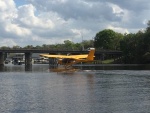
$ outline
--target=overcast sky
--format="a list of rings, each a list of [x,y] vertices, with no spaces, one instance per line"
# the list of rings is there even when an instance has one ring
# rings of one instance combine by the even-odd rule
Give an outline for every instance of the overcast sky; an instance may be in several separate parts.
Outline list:
[[[83,40],[90,40],[100,31],[108,28],[121,33],[135,33],[147,27],[147,21],[150,20],[150,4],[149,0],[0,0],[0,46],[7,46],[11,47],[17,45],[23,47],[29,45],[34,45],[32,46],[47,44],[54,44],[63,43],[64,40],[69,40],[75,42],[81,42],[83,38]]]

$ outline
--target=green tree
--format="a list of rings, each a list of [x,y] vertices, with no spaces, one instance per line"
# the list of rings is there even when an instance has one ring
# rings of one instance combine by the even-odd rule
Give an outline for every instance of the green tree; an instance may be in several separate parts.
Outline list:
[[[14,49],[20,49],[21,47],[17,45],[12,47]]]
[[[35,45],[35,49],[41,49],[41,46],[37,45],[36,47]]]
[[[94,46],[97,48],[105,49],[114,50],[119,49],[119,43],[123,36],[122,34],[117,33],[112,30],[108,29],[104,29],[106,30],[100,31],[100,32],[96,34],[94,42]]]
[[[23,48],[27,49],[33,49],[34,48],[33,45],[28,45]]]
[[[11,48],[7,46],[4,46],[0,47],[0,49],[9,49]]]
[[[81,43],[75,43],[74,46],[74,50],[81,50],[82,48],[82,47]]]
[[[85,49],[92,47],[93,47],[93,40],[83,40],[82,45],[83,45]]]
[[[150,30],[150,19],[147,24],[146,32],[149,32]]]
[[[69,40],[65,40],[64,43],[64,47],[68,50],[73,50],[73,45],[74,43]]]
[[[140,31],[138,33],[132,34],[132,33],[124,35],[124,37],[120,42],[120,47],[122,52],[123,50],[123,59],[124,63],[144,63],[146,61],[145,58],[147,59],[147,57],[144,57],[148,55],[144,53],[148,52],[147,51],[147,44],[146,44],[148,40],[145,41],[145,33],[144,33]]]
[[[135,34],[128,34],[124,35],[123,41],[122,39],[120,42],[120,48],[123,52],[124,60],[125,63],[132,63],[135,59],[134,60],[136,48],[136,43]]]

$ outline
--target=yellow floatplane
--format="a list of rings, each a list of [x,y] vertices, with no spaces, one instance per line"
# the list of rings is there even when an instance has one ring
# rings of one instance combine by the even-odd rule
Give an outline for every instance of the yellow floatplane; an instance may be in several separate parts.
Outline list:
[[[83,62],[90,62],[94,60],[95,48],[91,48],[90,47],[89,52],[88,54],[74,55],[55,55],[45,54],[41,54],[39,55],[45,57],[50,58],[54,58],[58,59],[58,64],[63,66],[62,68],[58,67],[58,68],[51,69],[51,71],[56,72],[74,72],[78,70],[79,69],[75,69],[71,66],[74,64],[80,63]]]

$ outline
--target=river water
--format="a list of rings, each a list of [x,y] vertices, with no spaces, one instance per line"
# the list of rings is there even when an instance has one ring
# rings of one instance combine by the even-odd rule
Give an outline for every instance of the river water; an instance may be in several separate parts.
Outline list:
[[[71,73],[59,73],[49,72],[49,65],[34,65],[30,71],[25,71],[24,65],[19,66],[19,65],[13,66],[15,65],[6,65],[1,69],[0,76],[0,113],[149,113],[150,111],[150,70],[137,70],[133,69],[128,70],[124,69],[118,70],[116,68],[112,70],[110,68],[105,70],[106,67],[102,69],[97,67],[90,69],[84,69],[77,72]]]

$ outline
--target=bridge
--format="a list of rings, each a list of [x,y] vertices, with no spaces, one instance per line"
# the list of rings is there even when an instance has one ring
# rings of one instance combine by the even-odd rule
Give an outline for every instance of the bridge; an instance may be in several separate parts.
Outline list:
[[[4,65],[4,55],[6,55],[8,53],[24,53],[25,55],[25,65],[32,65],[32,54],[35,53],[45,53],[52,54],[56,54],[60,53],[61,54],[69,54],[67,53],[76,54],[86,54],[89,52],[86,50],[77,51],[71,50],[58,50],[42,49],[0,49],[0,65]],[[118,55],[122,55],[122,51],[108,51],[96,50],[95,55],[95,57],[98,57],[103,54]]]
[[[44,49],[0,49],[0,53],[43,53],[56,54],[61,53],[65,54],[69,53],[76,54],[82,54],[83,53],[84,54],[89,52],[86,50],[79,50],[81,51],[77,50],[58,50]],[[95,54],[104,54],[102,53],[111,54],[122,54],[122,51],[118,51],[108,50],[96,50]]]

